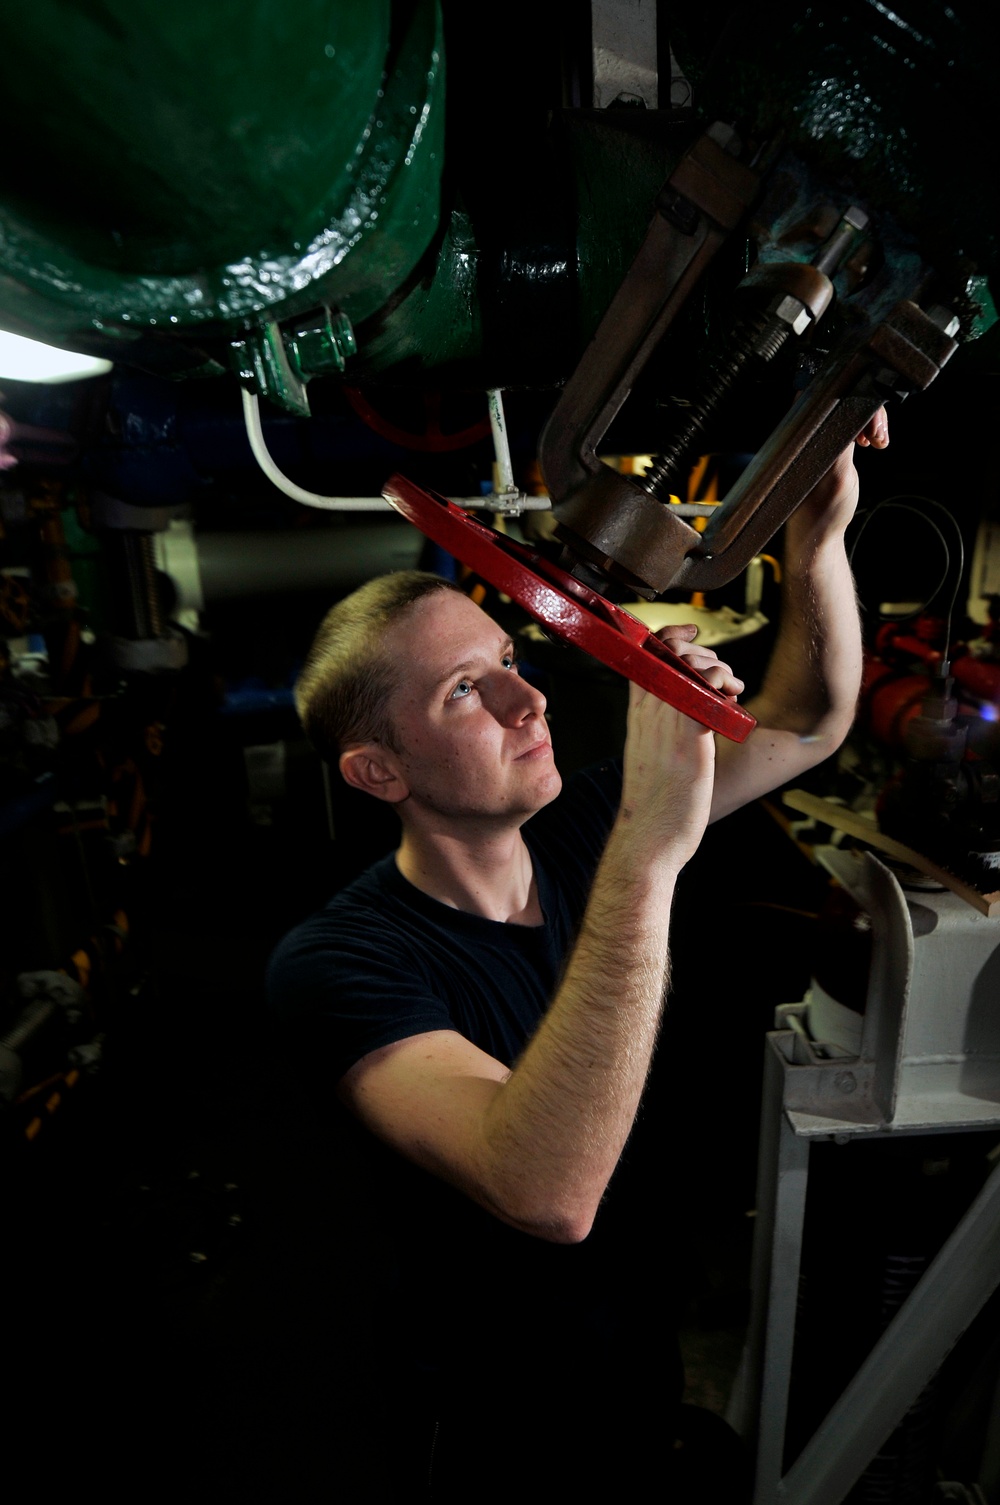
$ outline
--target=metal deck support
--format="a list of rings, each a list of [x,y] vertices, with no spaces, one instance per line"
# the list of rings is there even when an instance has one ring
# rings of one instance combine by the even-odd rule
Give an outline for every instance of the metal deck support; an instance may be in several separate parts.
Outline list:
[[[751,1286],[753,1295],[747,1341],[726,1418],[743,1437],[757,1442],[755,1504],[775,1500],[782,1469],[807,1185],[810,1141],[796,1135],[783,1109],[783,1076],[778,1058],[769,1048],[765,1055],[757,1189],[757,1223],[754,1236]]]
[[[978,1196],[780,1484],[777,1494],[755,1498],[755,1505],[774,1499],[794,1505],[838,1505],[936,1373],[946,1357],[1000,1283],[1000,1169],[995,1167]]]
[[[745,1347],[727,1411],[728,1422],[757,1451],[753,1505],[840,1505],[1000,1284],[1000,1165],[993,1169],[929,1267],[785,1473],[786,1434],[811,1145],[814,1140],[874,1140],[928,1134],[1000,1131],[1000,1027],[995,1006],[1000,968],[1000,929],[949,894],[921,892],[906,899],[895,878],[877,860],[830,852],[825,864],[871,915],[874,951],[858,1054],[813,1038],[801,1006],[780,1006],[779,1021],[793,1024],[766,1037],[752,1279],[752,1306]]]

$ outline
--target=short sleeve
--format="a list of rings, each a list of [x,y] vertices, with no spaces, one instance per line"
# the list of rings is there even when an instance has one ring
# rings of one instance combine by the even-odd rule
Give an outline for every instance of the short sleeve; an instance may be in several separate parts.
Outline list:
[[[267,976],[267,1001],[295,1052],[316,1051],[322,1056],[326,1071],[336,1081],[358,1060],[372,1051],[419,1033],[455,1028],[446,1002],[427,985],[421,965],[398,944],[387,943],[386,936],[355,918],[348,926],[339,926],[336,907],[297,926],[278,946],[270,961]]]

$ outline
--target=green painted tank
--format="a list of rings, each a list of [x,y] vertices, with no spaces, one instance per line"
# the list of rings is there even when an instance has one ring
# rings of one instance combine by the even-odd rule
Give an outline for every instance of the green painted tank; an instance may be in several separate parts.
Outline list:
[[[997,184],[1000,179],[1000,142],[995,123],[995,28],[989,7],[963,0],[951,5],[935,0],[902,0],[889,6],[880,0],[848,0],[806,5],[797,0],[779,0],[766,6],[734,6],[727,25],[707,49],[695,6],[681,13],[676,43],[703,60],[696,85],[702,109],[722,112],[761,139],[779,139],[808,160],[816,172],[864,197],[915,238],[930,261],[942,271],[961,256],[986,275],[997,273],[1000,248]]]
[[[570,374],[642,241],[660,186],[707,119],[731,120],[780,174],[731,260],[737,275],[753,257],[810,255],[793,237],[819,197],[842,205],[857,197],[877,214],[881,256],[912,258],[963,311],[969,336],[994,318],[986,284],[997,260],[996,139],[988,124],[990,51],[982,8],[906,0],[891,9],[869,0],[833,5],[659,7],[661,25],[694,89],[694,110],[579,109],[560,83],[559,30],[572,10],[547,18],[521,0],[493,18],[491,36],[449,0],[212,0],[92,0],[37,0],[5,34],[0,83],[10,126],[0,169],[0,326],[171,377],[230,371],[292,412],[308,413],[307,381],[348,370],[353,380],[553,387]],[[551,44],[546,97],[538,87],[543,35]]]
[[[7,34],[0,71],[6,114],[19,124],[9,140],[3,172],[0,320],[15,332],[67,341],[97,353],[138,357],[181,374],[212,366],[198,346],[226,331],[250,336],[274,318],[292,319],[333,301],[355,320],[371,315],[412,271],[438,229],[444,124],[441,19],[434,0],[408,5],[259,0],[174,0],[104,0],[93,6],[38,0]],[[332,362],[350,345],[349,332],[307,320],[299,337],[307,358]]]

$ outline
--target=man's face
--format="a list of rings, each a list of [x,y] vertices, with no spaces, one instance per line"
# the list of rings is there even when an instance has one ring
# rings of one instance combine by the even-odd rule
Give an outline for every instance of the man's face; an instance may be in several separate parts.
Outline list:
[[[519,676],[509,635],[463,594],[443,589],[417,600],[388,631],[384,644],[397,670],[398,682],[390,700],[389,712],[401,753],[393,755],[410,795],[411,812],[458,818],[486,816],[525,818],[555,798],[561,786],[544,715],[545,697]]]

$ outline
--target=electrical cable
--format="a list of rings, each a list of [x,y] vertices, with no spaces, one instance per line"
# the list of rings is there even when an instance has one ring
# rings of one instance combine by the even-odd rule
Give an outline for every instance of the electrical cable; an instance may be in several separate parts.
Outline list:
[[[935,587],[917,608],[907,613],[878,613],[880,621],[909,621],[925,613],[943,591],[952,569],[953,557],[957,557],[958,565],[945,619],[945,658],[938,672],[947,674],[947,656],[950,649],[952,621],[959,588],[964,573],[965,561],[964,541],[956,519],[941,503],[930,497],[909,493],[905,493],[883,499],[874,507],[859,515],[860,525],[848,552],[848,560],[852,567],[855,553],[863,533],[876,514],[883,508],[890,507],[913,513],[921,518],[939,539],[944,555],[944,567]],[[940,511],[954,528],[957,545],[953,555],[944,534],[932,518],[919,507],[908,505],[910,501],[923,503]]]

